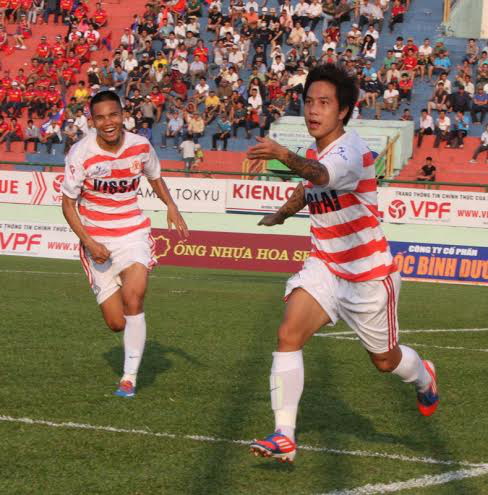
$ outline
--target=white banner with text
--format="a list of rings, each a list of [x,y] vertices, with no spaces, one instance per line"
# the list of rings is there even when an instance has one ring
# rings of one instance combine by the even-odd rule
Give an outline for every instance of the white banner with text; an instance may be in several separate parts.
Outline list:
[[[418,224],[423,224],[480,228],[488,228],[488,194],[479,192],[463,191],[435,190],[406,188],[380,187],[378,191],[378,206],[383,215],[383,221],[391,223]]]
[[[52,172],[22,172],[0,171],[0,202],[37,205],[60,205],[62,198],[61,187],[65,174]],[[225,181],[208,179],[176,178],[164,178],[173,198],[181,211],[188,212],[219,213],[225,213],[225,204],[226,186]],[[147,180],[143,176],[138,191],[139,203],[142,210],[161,210],[166,208],[153,192]]]

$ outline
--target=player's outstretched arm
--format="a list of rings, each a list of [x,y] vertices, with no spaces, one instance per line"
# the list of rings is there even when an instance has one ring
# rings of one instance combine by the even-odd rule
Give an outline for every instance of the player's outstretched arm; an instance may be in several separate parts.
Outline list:
[[[159,178],[160,179],[147,179],[158,198],[167,206],[167,221],[168,229],[170,229],[174,226],[178,232],[182,237],[188,237],[189,233],[187,225],[174,202],[168,189],[163,179]]]
[[[111,252],[102,244],[95,241],[86,231],[80,220],[76,207],[77,200],[71,198],[64,194],[63,193],[62,202],[62,209],[64,217],[73,231],[79,238],[81,243],[89,250],[93,260],[97,263],[103,263],[109,259]]]
[[[315,185],[327,185],[329,181],[329,175],[327,169],[319,161],[302,157],[292,152],[275,141],[268,138],[257,137],[258,144],[250,148],[247,153],[248,159],[278,159],[287,166],[294,172],[301,177],[311,182]]]
[[[294,215],[303,209],[306,205],[304,188],[302,183],[299,183],[295,189],[291,197],[287,201],[278,211],[272,214],[264,216],[259,222],[258,225],[268,226],[272,226],[280,224],[283,224],[286,219]]]

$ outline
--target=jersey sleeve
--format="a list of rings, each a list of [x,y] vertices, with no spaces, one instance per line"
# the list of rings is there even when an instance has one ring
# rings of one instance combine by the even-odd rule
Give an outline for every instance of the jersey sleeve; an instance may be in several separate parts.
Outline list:
[[[83,184],[86,176],[82,161],[76,152],[77,146],[71,147],[71,149],[65,160],[65,171],[64,180],[61,188],[61,192],[72,199],[77,199],[80,195]]]
[[[363,171],[363,161],[358,149],[342,146],[338,146],[321,159],[320,161],[326,168],[329,174],[329,182],[327,186],[331,189],[338,190],[355,190],[362,175]]]
[[[147,179],[154,180],[160,178],[161,174],[161,168],[159,159],[152,145],[150,145],[148,161],[144,163],[144,167],[143,172]]]

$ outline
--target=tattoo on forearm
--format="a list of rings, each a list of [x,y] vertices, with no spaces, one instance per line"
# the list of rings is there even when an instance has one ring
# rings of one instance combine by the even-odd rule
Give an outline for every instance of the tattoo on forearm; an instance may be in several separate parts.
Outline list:
[[[327,170],[321,163],[315,160],[302,157],[288,150],[286,158],[284,162],[288,167],[302,177],[315,184],[325,184],[328,182],[329,178]]]
[[[305,195],[303,184],[298,184],[294,191],[292,195],[287,201],[279,210],[279,214],[285,219],[294,215],[300,211],[306,206]]]

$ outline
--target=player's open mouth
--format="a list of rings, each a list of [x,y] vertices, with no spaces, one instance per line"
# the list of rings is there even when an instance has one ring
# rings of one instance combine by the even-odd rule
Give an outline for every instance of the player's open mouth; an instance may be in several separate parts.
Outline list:
[[[319,121],[311,120],[308,122],[308,126],[310,129],[314,129],[318,128],[321,124]]]
[[[110,127],[112,128],[107,128],[103,131],[106,136],[109,137],[115,137],[117,132],[117,129],[114,127]]]

